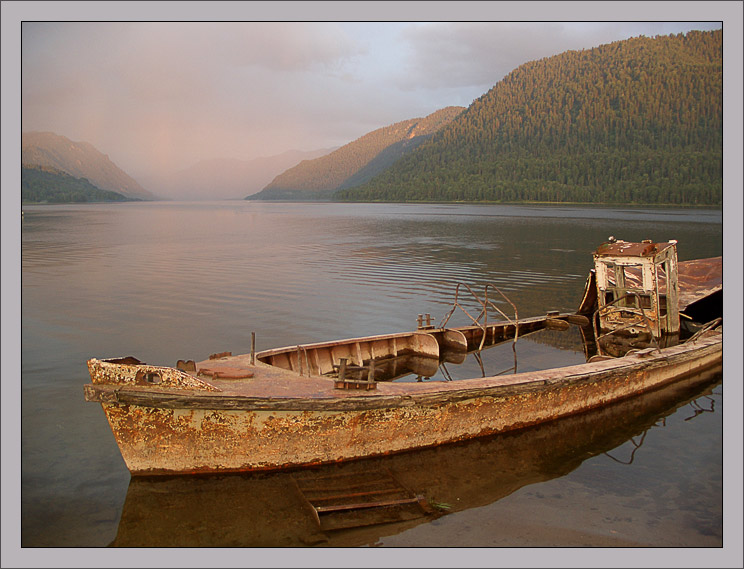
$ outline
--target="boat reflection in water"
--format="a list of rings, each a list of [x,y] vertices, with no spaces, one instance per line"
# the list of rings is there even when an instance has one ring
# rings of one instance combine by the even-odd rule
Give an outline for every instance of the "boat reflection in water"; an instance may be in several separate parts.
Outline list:
[[[564,476],[579,467],[587,458],[611,451],[629,440],[643,436],[651,427],[663,425],[663,419],[689,403],[696,415],[702,408],[695,400],[711,393],[723,380],[720,366],[662,388],[603,408],[514,432],[400,454],[332,465],[288,471],[203,476],[131,477],[116,538],[110,545],[116,547],[304,547],[311,546],[352,547],[370,545],[446,514],[491,504],[528,485]]]

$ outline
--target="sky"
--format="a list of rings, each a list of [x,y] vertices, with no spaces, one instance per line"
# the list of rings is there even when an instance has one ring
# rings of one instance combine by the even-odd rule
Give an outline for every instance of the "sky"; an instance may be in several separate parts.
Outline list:
[[[44,12],[44,21],[24,21],[21,26],[21,131],[51,131],[75,141],[88,141],[138,181],[188,168],[201,160],[221,158],[248,160],[295,150],[307,151],[344,145],[369,132],[395,122],[424,116],[449,105],[467,106],[520,64],[570,50],[583,49],[631,37],[721,28],[721,21],[648,22],[490,21],[238,21],[116,21],[134,19],[125,12],[107,21],[56,21]]]

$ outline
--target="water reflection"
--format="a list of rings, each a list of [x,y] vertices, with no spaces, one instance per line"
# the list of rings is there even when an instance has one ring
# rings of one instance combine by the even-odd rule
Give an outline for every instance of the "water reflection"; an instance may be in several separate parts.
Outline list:
[[[376,362],[373,372],[368,366],[346,366],[345,378],[360,381],[366,380],[373,374],[376,381],[418,382],[425,381],[454,381],[563,367],[585,363],[596,351],[591,328],[573,325],[563,330],[542,329],[520,335],[517,342],[513,342],[513,334],[507,334],[505,338],[490,339],[482,348],[466,351],[442,349],[439,358],[422,355],[404,355],[382,359]]]
[[[21,407],[22,540],[24,547],[104,546],[113,540],[130,478],[102,411],[82,398],[82,386],[89,381],[86,359],[131,354],[144,361],[174,364],[179,359],[202,359],[215,352],[247,353],[251,346],[251,332],[256,331],[258,349],[415,329],[417,313],[430,313],[437,323],[451,307],[457,281],[481,290],[487,282],[497,285],[519,309],[520,318],[545,314],[546,310],[573,311],[580,300],[594,247],[612,234],[633,241],[678,239],[680,260],[722,255],[721,210],[423,204],[308,204],[235,202],[97,204],[28,206],[22,223],[21,370]],[[658,459],[688,465],[703,448],[714,456],[700,471],[717,475],[721,438],[720,422],[705,413],[681,441],[666,428]],[[514,364],[510,343],[482,354],[488,373],[497,373]],[[519,371],[526,371],[532,354],[540,358],[539,342],[524,337],[517,344]],[[713,486],[710,499],[701,499],[695,520],[717,515],[718,486]],[[611,476],[614,463],[602,465],[610,474],[591,479],[598,492],[611,492],[618,481]],[[481,376],[480,364],[471,356],[458,368],[464,376]],[[550,356],[580,363],[584,355],[567,348]],[[666,469],[664,479],[678,485],[685,468]],[[651,487],[656,479],[644,476],[639,487]],[[577,328],[555,334],[568,341]],[[460,372],[446,362],[453,380]],[[466,319],[451,326],[470,324]]]
[[[311,546],[352,547],[375,544],[384,536],[391,536],[450,513],[491,504],[525,486],[565,476],[591,457],[604,453],[617,462],[631,467],[649,428],[664,428],[666,417],[685,406],[690,406],[686,421],[706,412],[716,412],[709,396],[722,380],[721,367],[609,407],[518,432],[398,455],[293,471],[216,476],[136,477],[131,478],[116,537],[110,545],[116,547],[300,547]],[[363,495],[383,501],[385,490],[362,490],[361,481],[392,480],[414,499],[377,507],[359,507]],[[309,492],[320,491],[346,499],[345,506],[318,510]],[[616,456],[610,452],[630,440],[633,446],[629,458]],[[356,510],[338,522],[325,517],[327,513]]]

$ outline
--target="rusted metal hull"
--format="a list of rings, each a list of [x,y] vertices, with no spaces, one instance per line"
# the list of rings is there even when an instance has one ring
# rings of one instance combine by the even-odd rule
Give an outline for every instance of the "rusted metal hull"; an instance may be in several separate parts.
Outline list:
[[[87,361],[92,382],[84,387],[86,400],[101,404],[128,469],[134,474],[174,474],[269,470],[340,462],[441,445],[470,438],[516,430],[601,408],[681,380],[694,381],[702,372],[722,365],[722,315],[711,300],[721,293],[721,258],[679,264],[679,312],[696,305],[695,314],[686,317],[697,325],[691,337],[682,338],[678,332],[663,342],[655,339],[650,348],[639,335],[612,351],[614,358],[601,351],[602,336],[595,334],[598,280],[590,278],[578,312],[519,319],[515,306],[513,320],[497,309],[507,320],[488,323],[488,310],[494,303],[480,300],[482,311],[471,326],[445,328],[449,314],[438,329],[420,315],[417,331],[293,346],[236,356],[224,351],[201,362],[179,360],[175,368],[149,365],[131,357]],[[516,338],[544,330],[564,330],[578,325],[585,340],[586,364],[517,373]],[[492,347],[511,341],[514,363],[512,375],[487,375],[481,357],[484,347]],[[441,365],[462,362],[468,353],[476,354],[482,375],[456,381],[428,381]],[[625,256],[611,259],[609,267],[624,286],[634,278],[634,272],[616,269],[632,261],[626,248],[638,246],[642,254],[654,244],[617,242]],[[659,295],[658,271],[646,271],[644,289]],[[671,262],[663,272],[676,278],[676,264]],[[395,381],[410,373],[416,378],[411,381]]]
[[[659,420],[711,392],[720,380],[720,366],[706,373],[619,403],[501,437],[485,437],[473,440],[474,444],[453,444],[426,450],[306,469],[230,476],[183,476],[159,477],[135,476],[131,478],[113,547],[192,547],[196,544],[217,547],[302,547],[321,543],[333,547],[358,547],[377,543],[383,536],[396,534],[432,519],[433,515],[422,515],[380,525],[380,509],[367,510],[355,527],[340,532],[323,530],[325,520],[316,516],[299,491],[297,482],[332,488],[334,495],[353,492],[340,479],[369,481],[384,471],[392,472],[398,480],[416,495],[424,495],[431,505],[446,504],[447,508],[434,515],[489,505],[528,485],[564,476],[580,466],[588,458],[611,451],[628,440],[640,436],[641,444],[646,430],[663,426]]]
[[[666,385],[722,363],[722,332],[710,330],[691,343],[568,367],[509,375],[438,383],[380,383],[374,391],[353,392],[332,389],[332,379],[285,370],[278,376],[275,367],[255,361],[255,378],[238,382],[244,386],[252,383],[256,390],[229,388],[226,382],[203,382],[217,389],[181,388],[112,383],[110,373],[105,380],[93,376],[93,383],[86,386],[86,400],[100,401],[128,468],[134,474],[162,474],[264,470],[343,461],[439,445],[460,440],[527,427],[596,408]],[[261,396],[263,373],[271,375],[265,384],[274,386],[270,393]],[[92,360],[91,369],[107,368],[99,360]]]

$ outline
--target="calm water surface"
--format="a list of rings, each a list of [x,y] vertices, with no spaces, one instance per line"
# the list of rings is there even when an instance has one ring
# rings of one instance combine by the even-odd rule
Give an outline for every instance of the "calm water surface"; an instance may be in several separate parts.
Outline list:
[[[282,502],[287,473],[146,482],[131,481],[100,406],[83,401],[87,358],[133,355],[151,364],[174,365],[177,359],[204,359],[213,352],[248,353],[254,331],[258,350],[310,342],[415,329],[417,314],[429,313],[437,323],[450,309],[456,283],[464,282],[480,292],[487,283],[495,284],[518,308],[520,317],[576,309],[592,262],[591,251],[611,234],[626,240],[678,240],[679,260],[722,255],[722,211],[716,210],[440,205],[363,205],[235,202],[163,203],[26,207],[22,228],[21,540],[24,547],[183,546],[525,546],[603,546],[720,547],[722,543],[722,383],[607,418],[595,417],[591,423],[486,440],[371,462],[365,467],[393,469],[441,506],[444,515],[323,536],[309,530],[298,506]],[[214,502],[225,506],[215,520]]]

